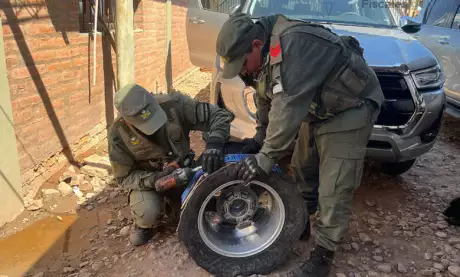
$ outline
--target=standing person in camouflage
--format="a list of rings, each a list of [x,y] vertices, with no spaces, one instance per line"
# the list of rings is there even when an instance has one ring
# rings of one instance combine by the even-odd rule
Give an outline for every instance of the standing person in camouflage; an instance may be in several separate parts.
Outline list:
[[[224,144],[228,140],[230,132],[230,125],[233,118],[232,114],[213,105],[195,100],[179,93],[161,94],[152,94],[139,85],[132,84],[126,86],[115,94],[115,105],[120,115],[110,128],[108,140],[109,144],[109,155],[114,175],[118,183],[125,188],[129,189],[129,203],[134,223],[134,227],[130,236],[131,243],[135,246],[145,244],[154,234],[159,220],[163,212],[163,197],[175,197],[180,199],[180,193],[187,184],[191,176],[191,171],[190,146],[189,130],[198,130],[206,132],[206,148],[202,155],[202,166],[204,171],[211,173],[223,165]]]
[[[228,168],[239,178],[250,180],[255,177],[268,177],[274,164],[294,150],[291,162],[294,177],[299,184],[299,189],[307,200],[308,214],[316,212],[315,200],[318,199],[318,219],[316,225],[316,245],[309,260],[299,268],[291,272],[290,276],[328,276],[337,246],[348,232],[354,190],[360,185],[367,144],[374,124],[378,116],[383,98],[383,94],[375,73],[367,64],[358,41],[351,37],[341,37],[319,24],[291,20],[282,15],[263,16],[255,23],[244,13],[236,13],[225,22],[217,38],[216,50],[224,62],[223,77],[230,79],[239,75],[246,83],[256,88],[257,126],[255,138],[245,139],[245,151],[259,153]],[[302,236],[309,238],[309,225]]]

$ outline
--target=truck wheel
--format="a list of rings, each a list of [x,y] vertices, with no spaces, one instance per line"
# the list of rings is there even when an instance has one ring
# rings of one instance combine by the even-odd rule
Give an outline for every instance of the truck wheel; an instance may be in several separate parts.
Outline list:
[[[299,239],[306,225],[305,218],[305,204],[297,187],[290,177],[274,171],[267,182],[255,180],[245,186],[243,181],[233,180],[228,176],[225,167],[212,174],[205,177],[196,184],[190,198],[183,208],[178,229],[179,236],[194,261],[198,265],[216,276],[233,277],[240,275],[247,276],[254,274],[267,274],[285,261],[291,252],[294,245]]]
[[[416,160],[417,159],[412,159],[414,160],[410,160],[402,162],[397,162],[385,163],[381,164],[380,169],[383,173],[394,176],[400,175],[406,172],[411,169],[411,167],[415,164]]]

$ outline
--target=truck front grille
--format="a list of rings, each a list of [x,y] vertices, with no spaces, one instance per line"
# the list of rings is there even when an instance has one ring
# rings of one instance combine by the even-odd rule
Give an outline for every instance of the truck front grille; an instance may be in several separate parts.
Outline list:
[[[385,98],[382,108],[376,123],[377,125],[394,126],[399,126],[404,125],[409,121],[415,110],[415,105],[411,93],[403,76],[399,74],[387,73],[377,73],[378,78]]]

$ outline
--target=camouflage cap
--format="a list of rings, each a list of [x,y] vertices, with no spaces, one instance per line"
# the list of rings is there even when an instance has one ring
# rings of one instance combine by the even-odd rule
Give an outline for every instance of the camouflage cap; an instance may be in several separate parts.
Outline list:
[[[167,122],[167,116],[153,95],[144,88],[136,84],[128,84],[116,93],[115,98],[115,106],[120,114],[127,123],[131,124],[145,134],[150,135],[154,133]]]
[[[257,35],[258,29],[255,24],[249,16],[243,13],[235,13],[224,23],[218,35],[216,45],[216,52],[221,57],[224,62],[224,67],[222,77],[226,79],[231,79],[237,76],[243,67],[246,54],[251,51],[251,46],[253,41]]]

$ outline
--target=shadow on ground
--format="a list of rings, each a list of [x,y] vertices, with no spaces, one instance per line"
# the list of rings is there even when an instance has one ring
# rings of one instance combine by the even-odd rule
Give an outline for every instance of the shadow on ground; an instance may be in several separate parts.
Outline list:
[[[445,120],[440,138],[433,150],[420,158],[416,165],[409,172],[397,177],[392,177],[379,173],[372,164],[367,164],[361,186],[357,189],[354,200],[352,220],[350,224],[350,232],[345,241],[347,247],[339,250],[334,272],[359,272],[364,276],[371,271],[376,271],[381,263],[370,258],[380,251],[386,263],[393,264],[401,263],[415,269],[419,272],[422,268],[431,267],[433,262],[424,259],[423,254],[427,251],[436,252],[440,246],[432,243],[444,240],[433,235],[434,231],[422,231],[423,227],[432,225],[442,227],[446,237],[460,235],[460,230],[444,227],[439,215],[451,197],[460,194],[458,186],[460,178],[456,170],[460,153],[459,143],[453,139],[459,137],[460,122],[449,118]],[[36,213],[48,218],[44,224],[39,223],[23,245],[23,249],[31,248],[17,252],[19,256],[38,249],[43,252],[33,264],[26,277],[44,273],[36,276],[89,277],[145,276],[168,277],[173,276],[208,277],[209,273],[197,267],[177,238],[173,223],[163,229],[150,244],[136,248],[129,246],[125,227],[131,224],[126,192],[115,186],[106,186],[103,191],[92,198],[86,206],[77,207],[74,194],[45,204],[45,209]],[[311,247],[312,239],[309,244],[299,242],[291,255],[289,262],[276,271],[283,272],[295,265],[300,260],[306,258]],[[9,224],[8,228],[22,227],[27,221],[31,222],[35,212],[29,212],[19,217],[16,223]],[[200,132],[191,134],[192,148],[199,153],[203,147]],[[209,93],[209,84],[197,92],[194,97],[202,101],[207,101]],[[102,143],[84,155],[97,154],[106,155],[107,147],[106,143]],[[6,260],[10,267],[21,266],[15,255],[11,254],[11,259]],[[53,188],[57,185],[56,177],[46,185]],[[416,272],[410,271],[403,276],[418,276]],[[49,248],[40,250],[38,246],[47,243]],[[47,235],[54,240],[49,243]],[[4,263],[0,268],[5,269]]]

